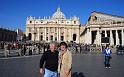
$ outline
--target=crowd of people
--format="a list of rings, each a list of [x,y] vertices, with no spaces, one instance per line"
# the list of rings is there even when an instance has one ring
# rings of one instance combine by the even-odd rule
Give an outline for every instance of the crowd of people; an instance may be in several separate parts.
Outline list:
[[[49,49],[49,43],[43,42],[42,43],[36,42],[7,42],[1,41],[0,44],[0,50],[2,50],[4,55],[4,56],[8,57],[14,50],[19,56],[34,55],[37,54],[41,54],[43,53]],[[67,43],[68,47],[69,50],[74,54],[86,54],[91,52],[95,53],[93,52],[97,52],[102,53],[102,52],[105,48],[105,46],[99,46],[91,44],[86,44],[82,43],[78,44],[74,42],[69,42],[71,43]],[[60,49],[59,45],[60,44],[56,42],[57,47],[58,51]],[[117,50],[120,48],[118,46],[114,48]]]
[[[7,56],[9,56],[12,51],[13,50],[17,50],[15,51],[19,53],[17,54],[21,56],[25,55],[40,54],[44,52],[49,49],[49,43],[43,43],[29,42],[2,42],[4,41],[0,42],[0,49],[4,51],[4,55]],[[89,44],[84,44],[82,43],[78,44],[74,42],[70,43],[67,43],[69,47],[68,48],[71,52],[72,50],[72,53],[77,54],[80,53],[78,54],[86,53],[90,52],[91,45]],[[59,48],[59,43],[55,43],[57,44],[57,48],[59,51],[60,46]]]
[[[3,51],[4,55],[5,57],[6,55],[6,57],[10,55],[12,52],[16,51],[17,52],[19,56],[31,55],[36,54],[40,54],[47,50],[48,48],[49,50],[49,47],[47,43],[43,44],[44,43],[36,43],[22,42],[3,42],[3,40],[0,44],[0,49],[2,53]]]

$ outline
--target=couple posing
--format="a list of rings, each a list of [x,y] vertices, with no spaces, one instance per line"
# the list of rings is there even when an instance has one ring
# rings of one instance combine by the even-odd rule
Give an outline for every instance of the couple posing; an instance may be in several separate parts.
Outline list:
[[[47,51],[43,53],[43,54],[40,60],[40,73],[45,75],[43,76],[46,77],[59,77],[57,76],[62,77],[71,77],[72,62],[72,56],[71,52],[66,48],[68,47],[66,43],[65,42],[61,42],[60,45],[60,51],[59,53],[56,49],[56,45],[55,43],[51,43],[50,46],[50,50]]]

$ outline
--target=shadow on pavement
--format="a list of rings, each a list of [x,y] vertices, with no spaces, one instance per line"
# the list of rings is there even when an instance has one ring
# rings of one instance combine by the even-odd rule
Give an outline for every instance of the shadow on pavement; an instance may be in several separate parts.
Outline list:
[[[81,72],[77,73],[79,72],[74,72],[72,75],[72,77],[85,77],[83,73],[84,72]]]

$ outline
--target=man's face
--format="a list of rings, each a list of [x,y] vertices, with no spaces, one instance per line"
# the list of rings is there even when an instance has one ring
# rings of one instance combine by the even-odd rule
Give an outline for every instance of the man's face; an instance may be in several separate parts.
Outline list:
[[[61,45],[61,47],[60,45],[61,51],[65,51],[66,48],[65,45]]]
[[[50,44],[50,49],[53,53],[55,51],[56,45],[54,44]]]

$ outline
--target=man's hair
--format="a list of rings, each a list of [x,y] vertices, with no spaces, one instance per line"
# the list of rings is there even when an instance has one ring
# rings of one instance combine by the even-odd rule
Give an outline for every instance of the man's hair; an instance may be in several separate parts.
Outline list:
[[[66,42],[62,42],[61,41],[60,46],[63,45],[67,48],[68,47]]]
[[[54,42],[50,42],[50,45],[53,44],[56,46],[56,43]]]

